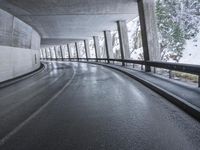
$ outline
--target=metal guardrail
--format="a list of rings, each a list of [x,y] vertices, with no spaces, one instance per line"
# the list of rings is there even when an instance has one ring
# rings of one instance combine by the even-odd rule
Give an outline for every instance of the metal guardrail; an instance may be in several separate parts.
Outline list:
[[[173,71],[177,71],[187,73],[193,74],[198,76],[198,85],[200,88],[200,65],[194,65],[188,64],[176,63],[166,62],[148,61],[136,60],[132,60],[124,59],[126,60],[120,59],[115,59],[97,58],[78,58],[80,59],[74,58],[67,58],[61,59],[63,58],[51,59],[50,58],[47,60],[60,60],[77,61],[86,61],[103,62],[107,63],[114,62],[112,63],[119,62],[123,64],[125,63],[132,64],[137,64],[143,66],[148,66],[158,68],[167,69]]]
[[[154,67],[167,69],[172,70],[183,72],[189,73],[197,75],[200,75],[200,65],[194,65],[186,64],[176,63],[162,62],[150,61],[146,63],[148,64],[147,65]]]

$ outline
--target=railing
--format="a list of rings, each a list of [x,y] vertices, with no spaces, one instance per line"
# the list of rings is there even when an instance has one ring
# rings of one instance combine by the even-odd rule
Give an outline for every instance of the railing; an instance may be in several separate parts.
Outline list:
[[[59,60],[78,61],[86,61],[90,62],[91,61],[96,62],[113,63],[118,62],[124,64],[130,64],[134,65],[137,64],[142,66],[141,68],[143,68],[143,66],[146,66],[157,68],[167,69],[171,71],[177,71],[187,73],[193,74],[198,76],[198,87],[200,87],[200,65],[193,65],[187,64],[175,63],[165,62],[149,61],[135,60],[131,60],[125,59],[127,60],[119,59],[115,59],[97,58],[98,59],[94,58],[67,58],[61,59],[63,58],[59,58],[57,59],[47,59],[50,60]]]

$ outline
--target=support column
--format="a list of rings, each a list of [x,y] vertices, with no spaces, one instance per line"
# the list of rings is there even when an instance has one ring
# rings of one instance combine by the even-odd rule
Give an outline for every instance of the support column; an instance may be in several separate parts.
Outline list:
[[[43,51],[44,50],[40,49],[40,59],[43,59]]]
[[[155,7],[155,1],[153,0],[138,0],[138,6],[140,21],[142,37],[143,50],[144,56],[145,66],[145,70],[146,72],[150,72],[151,71],[151,67],[147,65],[146,61],[159,61],[160,59],[160,51],[158,41],[157,31],[156,24]]]
[[[89,41],[88,40],[84,40],[85,51],[87,62],[89,57],[90,59],[90,52],[89,45]]]
[[[47,49],[45,47],[45,58],[47,61]]]
[[[41,49],[43,59],[45,59],[45,49]]]
[[[57,60],[57,57],[56,46],[54,46],[54,52],[56,60]]]
[[[98,36],[93,36],[94,43],[95,51],[96,60],[98,63],[98,58],[100,58],[100,51],[99,40]]]
[[[71,61],[71,57],[69,44],[67,44],[68,55],[69,61]]]
[[[43,49],[43,58],[44,60],[46,55],[45,54],[45,49]]]
[[[51,50],[53,49],[49,48],[50,56],[51,61],[52,59],[52,54]]]
[[[78,44],[79,43],[75,42],[76,52],[77,58],[79,62],[79,55],[78,48]]]
[[[63,54],[63,50],[62,45],[60,45],[60,49],[62,61],[64,61]]]
[[[108,63],[110,63],[109,59],[111,58],[115,58],[113,57],[112,42],[111,31],[104,31],[105,43],[106,53],[107,57],[108,61],[107,59]]]
[[[119,36],[120,48],[121,54],[121,58],[122,60],[126,59],[130,59],[130,55],[129,44],[128,35],[126,21],[117,21],[117,24]],[[125,64],[123,61],[122,63],[123,67]]]
[[[200,89],[200,75],[198,75],[198,86]]]
[[[44,49],[41,49],[41,54],[43,60],[44,58]]]

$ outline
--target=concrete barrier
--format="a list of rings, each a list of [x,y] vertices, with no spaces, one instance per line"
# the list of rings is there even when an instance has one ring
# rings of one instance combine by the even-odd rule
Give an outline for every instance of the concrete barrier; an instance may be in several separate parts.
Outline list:
[[[34,50],[28,49],[11,47],[7,46],[0,46],[0,82],[17,77],[18,76],[25,74],[39,68],[40,64],[40,54],[38,50]]]
[[[0,82],[2,82],[22,75],[32,71],[38,68],[39,68],[40,64],[40,51],[39,53],[41,37],[40,36],[33,28],[25,23],[14,16],[10,14],[5,11],[0,9]]]

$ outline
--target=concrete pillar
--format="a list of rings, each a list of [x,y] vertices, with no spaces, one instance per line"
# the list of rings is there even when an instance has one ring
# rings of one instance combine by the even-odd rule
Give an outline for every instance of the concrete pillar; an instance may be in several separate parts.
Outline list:
[[[77,58],[79,62],[79,55],[78,44],[79,43],[75,42],[76,52]]]
[[[42,57],[44,60],[45,56],[45,50],[43,49],[41,49]]]
[[[42,54],[44,60],[45,58],[45,49],[42,49]]]
[[[44,51],[45,51],[44,59],[47,59],[47,49],[45,47]]]
[[[54,50],[56,61],[57,59],[57,57],[56,46],[54,46]]]
[[[41,49],[42,54],[42,58],[45,59],[45,49]]]
[[[71,57],[69,44],[67,44],[68,55],[69,61],[71,61]]]
[[[40,58],[43,59],[43,51],[44,50],[40,49]]]
[[[63,49],[61,44],[60,47],[60,49],[62,61],[64,61],[63,53]]]
[[[100,51],[99,40],[98,36],[93,36],[94,43],[95,51],[95,55],[97,60],[96,60],[97,62],[99,57],[100,59]]]
[[[63,61],[66,57],[66,49],[65,45],[62,45],[61,49],[62,48]]]
[[[43,60],[44,58],[44,54],[43,49],[40,49],[41,57]]]
[[[105,46],[106,50],[107,59],[114,58],[112,47],[112,42],[111,31],[104,31],[105,42]],[[110,62],[108,59],[108,64]]]
[[[129,44],[128,35],[126,21],[117,21],[117,24],[119,36],[120,49],[121,55],[121,59],[130,59],[130,55]],[[122,63],[123,67],[125,64],[123,61]]]
[[[156,25],[155,6],[155,0],[138,0],[138,7],[140,20],[142,37],[143,48],[144,56],[144,60],[145,62],[150,61],[159,61],[160,59],[160,51],[158,41],[157,30]],[[151,70],[150,66],[146,65],[145,70],[147,72],[151,71]]]
[[[85,51],[87,62],[89,57],[90,59],[90,52],[89,45],[89,41],[88,40],[84,40]]]
[[[52,51],[51,50],[53,49],[49,48],[50,56],[51,61],[52,59]]]

